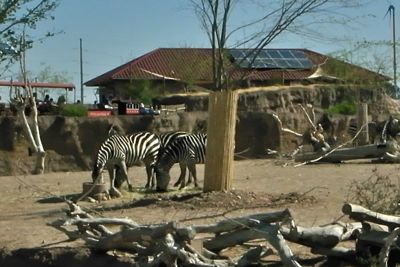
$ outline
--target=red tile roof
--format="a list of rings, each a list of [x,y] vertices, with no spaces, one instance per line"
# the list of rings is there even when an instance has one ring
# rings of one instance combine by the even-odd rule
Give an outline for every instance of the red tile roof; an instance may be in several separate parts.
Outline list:
[[[212,50],[209,48],[159,48],[148,53],[86,82],[85,85],[90,86],[102,86],[116,80],[160,80],[164,79],[171,80],[177,80],[196,83],[212,82]],[[273,69],[260,69],[248,70],[236,68],[233,79],[245,76],[253,80],[269,80],[273,79],[298,80],[302,80],[308,77],[315,72],[318,66],[326,62],[329,57],[306,49],[293,49],[303,51],[308,58],[313,62],[314,66],[312,69],[295,69],[291,70]]]
[[[88,86],[97,86],[116,80],[145,79],[150,79],[190,80],[195,78],[198,81],[211,81],[211,64],[210,49],[179,49],[161,48],[148,53],[101,75],[85,83]],[[196,77],[192,76],[196,73]]]

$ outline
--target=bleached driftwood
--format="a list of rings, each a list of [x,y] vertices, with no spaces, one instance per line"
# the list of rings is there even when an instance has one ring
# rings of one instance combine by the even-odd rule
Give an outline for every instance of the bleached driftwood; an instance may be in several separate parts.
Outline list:
[[[347,203],[345,204],[344,204],[342,208],[342,212],[347,215],[352,219],[363,222],[363,221],[367,221],[388,226],[391,230],[397,227],[400,227],[400,217],[389,215],[384,214],[372,211],[356,204]]]
[[[353,138],[345,142],[326,152],[325,151],[313,153],[304,153],[303,155],[299,154],[295,157],[295,161],[302,161],[302,163],[297,164],[293,167],[297,167],[312,163],[318,162],[336,152],[337,150],[341,149],[347,145],[354,142],[358,137],[361,133],[364,128],[368,126],[363,124]],[[329,162],[338,162],[342,161],[339,159],[335,159],[337,160],[332,160]]]
[[[348,160],[361,159],[369,159],[380,158],[384,157],[386,153],[388,153],[391,149],[389,145],[383,144],[376,145],[372,144],[373,145],[368,145],[349,148],[341,148],[336,150],[331,153],[318,152],[314,152],[299,154],[296,155],[295,160],[297,162],[301,162],[314,160],[320,157],[322,158],[318,162],[339,162]]]
[[[389,232],[389,227],[385,225],[378,224],[370,222],[362,222],[362,232],[361,230],[360,234],[367,232],[374,231]]]
[[[307,228],[295,225],[288,209],[284,210],[226,219],[214,224],[180,227],[174,222],[156,225],[140,225],[129,219],[105,218],[95,218],[83,210],[73,202],[67,201],[70,208],[69,214],[72,218],[57,224],[57,227],[74,225],[78,227],[80,236],[92,247],[102,251],[121,249],[133,254],[138,266],[157,266],[161,265],[178,266],[178,262],[188,266],[215,266],[219,267],[232,266],[246,266],[258,263],[261,258],[272,253],[271,249],[260,246],[250,249],[242,255],[230,260],[221,258],[217,254],[205,253],[209,250],[217,253],[226,248],[235,246],[251,240],[266,241],[277,251],[284,266],[300,267],[286,240],[310,247],[313,253],[350,260],[354,259],[355,251],[360,255],[371,246],[382,247],[386,249],[384,258],[381,262],[387,261],[389,248],[400,245],[400,241],[396,240],[397,234],[386,231],[400,224],[400,218],[371,211],[360,206],[352,204],[345,204],[342,209],[344,213],[361,222],[349,223],[336,223],[331,225]],[[203,242],[204,248],[196,249],[190,245],[197,233],[212,233],[217,235]],[[357,244],[355,249],[347,249],[337,246],[341,241],[349,240],[355,236],[357,237]],[[119,231],[113,233],[104,225],[117,225],[121,226]]]
[[[214,251],[219,251],[225,248],[237,245],[242,244],[247,241],[257,239],[266,239],[278,252],[285,266],[300,266],[296,261],[292,252],[285,242],[285,240],[279,230],[279,225],[260,224],[249,229],[243,229],[219,235],[212,239],[204,242],[204,246],[209,250]]]
[[[73,202],[68,200],[66,200],[66,202],[70,208],[69,215],[74,218],[78,218],[80,219],[82,217],[88,219],[94,219],[94,217],[90,214],[85,211],[82,210],[80,206]],[[91,227],[96,231],[105,236],[114,234],[113,233],[113,232],[103,225],[101,224],[96,224]],[[76,224],[81,231],[85,231],[84,226],[83,228],[83,223],[78,223]]]
[[[302,138],[303,136],[303,134],[301,134],[292,130],[288,128],[283,127],[283,126],[282,122],[278,116],[279,115],[277,115],[273,113],[272,115],[277,121],[279,125],[282,132],[284,132],[295,135],[297,137]]]
[[[215,224],[207,225],[196,225],[191,227],[198,233],[219,233],[232,231],[241,228],[246,227],[248,228],[257,225],[261,223],[271,223],[286,220],[291,217],[289,210],[285,209],[286,210],[272,212],[268,213],[263,213],[242,217],[223,220]]]
[[[266,239],[278,252],[279,255],[284,266],[293,267],[301,267],[301,265],[297,262],[293,253],[287,244],[279,229],[279,225],[269,225],[266,227],[266,231],[263,232]]]
[[[242,229],[218,235],[212,239],[208,240],[204,242],[204,247],[209,250],[215,252],[221,251],[223,249],[240,244],[242,244],[250,240],[259,239],[264,238],[264,232],[268,231],[269,229],[268,225],[261,224],[263,225],[252,226],[250,229]]]
[[[101,225],[121,225],[133,228],[139,227],[139,224],[128,218],[83,218],[75,217],[77,218],[68,219],[64,224],[65,226],[72,225],[82,224]]]
[[[167,234],[164,238],[164,240],[158,244],[158,248],[154,255],[157,256],[152,260],[146,264],[141,264],[144,266],[158,266],[162,265],[169,266],[178,266],[177,262],[178,258],[185,266],[198,266],[211,267],[215,266],[222,267],[229,266],[228,261],[219,261],[218,263],[214,261],[210,262],[211,263],[204,262],[199,258],[197,254],[186,251],[177,246],[173,237],[171,234]]]
[[[286,240],[310,247],[314,247],[331,248],[335,246],[340,242],[350,239],[355,231],[362,228],[362,223],[351,223],[347,224],[341,223],[336,223],[336,224],[319,227],[313,227],[307,228],[299,226],[292,227],[292,229],[282,228],[282,233]]]
[[[106,250],[113,249],[116,245],[123,244],[130,242],[136,242],[143,245],[148,246],[152,243],[157,242],[168,234],[175,232],[178,230],[176,223],[172,222],[171,223],[159,225],[142,226],[135,228],[128,229],[124,229],[112,235],[100,239],[95,244],[97,249]],[[190,239],[195,236],[187,234],[186,238]]]
[[[273,250],[270,248],[265,247],[266,246],[261,246],[261,245],[254,248],[250,249],[238,258],[233,261],[237,262],[236,266],[240,267],[244,267],[252,265],[259,262],[262,257],[265,257],[273,254]]]
[[[299,108],[300,107],[304,114],[308,123],[309,123],[313,130],[314,131],[318,130],[317,129],[317,126],[315,124],[315,115],[314,110],[312,106],[313,105],[307,105],[307,108],[310,110],[312,118],[310,116],[306,110],[303,106],[302,104],[298,104]]]
[[[335,258],[346,260],[354,260],[356,257],[356,251],[353,249],[346,248],[342,247],[326,248],[322,247],[313,247],[312,249],[311,247],[311,252],[315,254],[326,255],[324,256]]]

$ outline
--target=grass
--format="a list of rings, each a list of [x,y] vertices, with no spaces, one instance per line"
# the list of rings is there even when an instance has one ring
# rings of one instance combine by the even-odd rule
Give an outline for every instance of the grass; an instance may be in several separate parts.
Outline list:
[[[337,104],[331,107],[327,110],[327,113],[330,115],[340,114],[345,115],[355,115],[357,111],[357,108],[355,103],[350,101],[344,101],[342,102]]]
[[[81,104],[65,104],[60,107],[60,115],[68,117],[82,117],[87,116],[88,109],[83,105]]]

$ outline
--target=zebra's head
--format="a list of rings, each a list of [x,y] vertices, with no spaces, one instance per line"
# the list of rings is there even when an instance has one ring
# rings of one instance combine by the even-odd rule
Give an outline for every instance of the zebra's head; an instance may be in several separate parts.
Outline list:
[[[157,164],[155,167],[155,171],[157,184],[156,189],[158,191],[163,191],[163,192],[167,191],[170,178],[169,171],[168,171],[163,167],[161,165]]]

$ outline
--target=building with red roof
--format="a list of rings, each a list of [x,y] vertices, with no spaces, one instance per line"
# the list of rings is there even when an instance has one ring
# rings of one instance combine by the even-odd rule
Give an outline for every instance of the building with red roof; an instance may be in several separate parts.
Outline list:
[[[289,85],[303,83],[317,80],[327,82],[388,82],[390,78],[375,72],[333,58],[307,49],[263,49],[253,62],[247,61],[242,54],[254,50],[246,49],[229,49],[227,54],[228,61],[227,68],[230,72],[232,83],[236,87],[266,86],[278,84]],[[129,89],[139,85],[144,81],[150,82],[151,87],[163,94],[174,93],[180,93],[199,89],[212,89],[213,84],[212,77],[212,48],[159,48],[132,60],[105,73],[86,82],[85,86],[98,86],[101,94],[111,95],[123,98],[129,98]]]

